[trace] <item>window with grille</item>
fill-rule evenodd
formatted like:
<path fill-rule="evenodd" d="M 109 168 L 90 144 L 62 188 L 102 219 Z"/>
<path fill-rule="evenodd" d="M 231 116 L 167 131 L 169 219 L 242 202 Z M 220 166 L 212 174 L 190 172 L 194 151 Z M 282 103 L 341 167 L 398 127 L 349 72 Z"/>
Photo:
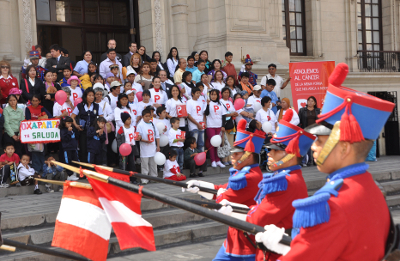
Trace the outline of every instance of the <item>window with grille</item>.
<path fill-rule="evenodd" d="M 382 51 L 382 39 L 381 0 L 357 0 L 357 15 L 358 37 L 358 51 Z"/>
<path fill-rule="evenodd" d="M 290 50 L 291 55 L 306 55 L 305 22 L 304 0 L 282 0 L 282 21 L 283 25 L 282 28 L 283 38 L 286 42 L 287 46 Z"/>

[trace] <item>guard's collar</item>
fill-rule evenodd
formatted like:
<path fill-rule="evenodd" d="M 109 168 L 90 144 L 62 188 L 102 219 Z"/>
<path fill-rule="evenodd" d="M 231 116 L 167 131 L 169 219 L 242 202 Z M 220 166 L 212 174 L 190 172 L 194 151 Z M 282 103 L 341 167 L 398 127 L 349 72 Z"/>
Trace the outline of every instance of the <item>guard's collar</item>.
<path fill-rule="evenodd" d="M 329 175 L 327 178 L 328 182 L 329 180 L 333 180 L 340 179 L 338 178 L 344 179 L 357 175 L 365 173 L 366 171 L 369 167 L 369 165 L 364 162 L 363 163 L 359 163 L 347 166 L 338 170 L 337 170 Z"/>

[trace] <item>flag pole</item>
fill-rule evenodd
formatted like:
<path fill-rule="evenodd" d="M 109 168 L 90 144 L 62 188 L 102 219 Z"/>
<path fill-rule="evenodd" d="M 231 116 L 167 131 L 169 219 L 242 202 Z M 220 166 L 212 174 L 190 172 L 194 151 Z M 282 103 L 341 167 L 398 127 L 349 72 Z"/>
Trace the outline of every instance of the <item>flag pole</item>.
<path fill-rule="evenodd" d="M 201 200 L 190 199 L 182 198 L 184 201 L 207 208 L 211 209 L 215 209 L 217 210 L 224 206 L 221 204 L 209 201 Z M 231 206 L 233 210 L 233 212 L 243 214 L 249 214 L 247 213 L 251 210 L 249 208 L 245 208 L 236 206 Z"/>
<path fill-rule="evenodd" d="M 81 188 L 91 190 L 92 188 L 93 187 L 89 184 L 80 182 L 71 181 L 73 182 L 67 181 L 67 182 L 62 181 L 50 180 L 38 178 L 33 178 L 38 181 L 43 182 L 58 185 L 62 186 L 66 183 L 68 184 L 68 186 L 79 188 Z"/>
<path fill-rule="evenodd" d="M 166 184 L 180 187 L 185 188 L 187 188 L 187 184 L 184 182 L 170 180 L 151 176 L 140 174 L 135 172 L 131 172 L 119 169 L 104 166 L 87 163 L 75 161 L 71 161 L 73 163 L 94 169 L 95 167 L 120 174 L 127 175 L 131 175 L 135 177 L 146 179 Z M 217 195 L 218 190 L 203 187 L 199 186 L 196 187 L 198 187 L 200 191 L 212 194 Z"/>
<path fill-rule="evenodd" d="M 148 189 L 113 178 L 103 174 L 88 170 L 76 168 L 63 163 L 52 161 L 53 163 L 78 173 L 82 173 L 89 177 L 100 181 L 106 183 L 137 193 L 146 197 L 190 212 L 230 226 L 239 230 L 253 234 L 257 234 L 259 232 L 266 232 L 263 227 L 240 220 L 220 213 L 216 211 L 192 204 L 181 199 L 172 197 L 167 195 L 152 191 Z M 289 246 L 291 242 L 291 237 L 284 235 L 280 243 Z"/>

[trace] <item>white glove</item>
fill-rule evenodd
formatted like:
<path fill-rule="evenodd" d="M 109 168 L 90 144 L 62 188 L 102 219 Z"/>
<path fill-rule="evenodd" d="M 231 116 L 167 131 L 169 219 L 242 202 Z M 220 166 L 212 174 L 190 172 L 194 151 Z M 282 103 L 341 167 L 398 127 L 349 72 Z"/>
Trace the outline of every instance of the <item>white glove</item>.
<path fill-rule="evenodd" d="M 243 204 L 242 204 L 231 202 L 225 199 L 222 200 L 218 203 L 225 206 L 227 206 L 228 205 L 242 208 L 249 209 L 250 211 L 249 207 Z"/>
<path fill-rule="evenodd" d="M 24 62 L 23 67 L 26 69 L 29 64 L 31 63 L 30 60 L 31 59 L 25 59 Z"/>
<path fill-rule="evenodd" d="M 200 191 L 198 187 L 203 187 L 207 188 L 214 189 L 214 184 L 209 182 L 202 181 L 196 180 L 191 180 L 187 182 L 188 186 L 185 190 L 185 188 L 182 189 L 182 191 L 188 191 L 192 193 L 197 193 L 205 198 L 210 200 L 213 199 L 214 195 L 215 194 Z M 192 186 L 196 186 L 194 187 L 192 189 Z"/>
<path fill-rule="evenodd" d="M 234 206 L 239 205 L 237 206 L 248 208 L 247 206 L 240 204 L 229 202 L 228 200 L 224 199 L 218 203 L 224 206 L 217 211 L 219 212 L 226 215 L 231 216 L 238 219 L 245 221 L 246 221 L 247 215 L 248 214 L 244 214 L 233 212 L 233 210 L 231 206 Z"/>
<path fill-rule="evenodd" d="M 284 233 L 285 229 L 283 228 L 278 228 L 277 226 L 273 225 L 266 225 L 264 228 L 266 231 L 262 233 L 260 232 L 256 234 L 255 238 L 258 243 L 263 243 L 266 248 L 270 250 L 279 254 L 286 255 L 290 250 L 290 246 L 287 246 L 279 243 L 280 241 L 283 237 L 283 235 L 287 235 Z"/>
<path fill-rule="evenodd" d="M 199 190 L 198 186 L 200 186 L 200 184 L 198 180 L 191 180 L 185 183 L 188 184 L 187 188 L 182 188 L 182 192 L 189 191 L 187 192 L 195 193 L 195 194 L 199 192 Z"/>
<path fill-rule="evenodd" d="M 222 194 L 227 190 L 223 188 L 220 188 L 218 191 L 217 196 L 221 195 Z"/>
<path fill-rule="evenodd" d="M 219 209 L 218 212 L 225 215 L 230 216 L 231 216 L 231 215 L 233 211 L 232 207 L 229 205 L 225 206 L 224 206 Z"/>

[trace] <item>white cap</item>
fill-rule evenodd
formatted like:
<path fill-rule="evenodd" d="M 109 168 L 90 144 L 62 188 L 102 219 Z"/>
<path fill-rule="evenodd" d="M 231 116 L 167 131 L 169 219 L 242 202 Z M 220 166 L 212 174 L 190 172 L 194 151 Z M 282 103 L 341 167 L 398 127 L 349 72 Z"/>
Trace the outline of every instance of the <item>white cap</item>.
<path fill-rule="evenodd" d="M 135 74 L 136 76 L 136 73 L 133 69 L 129 68 L 126 73 L 126 76 L 129 76 L 131 74 Z"/>
<path fill-rule="evenodd" d="M 105 88 L 103 84 L 99 83 L 96 83 L 93 85 L 93 89 L 100 88 L 104 90 Z"/>
<path fill-rule="evenodd" d="M 132 90 L 128 90 L 128 92 L 127 90 L 125 94 L 128 95 L 132 93 L 134 93 L 134 91 Z"/>
<path fill-rule="evenodd" d="M 262 90 L 262 89 L 260 85 L 255 85 L 253 89 L 253 91 L 255 91 Z"/>
<path fill-rule="evenodd" d="M 121 83 L 117 81 L 113 81 L 112 83 L 111 81 L 110 89 L 114 87 L 121 86 Z"/>

